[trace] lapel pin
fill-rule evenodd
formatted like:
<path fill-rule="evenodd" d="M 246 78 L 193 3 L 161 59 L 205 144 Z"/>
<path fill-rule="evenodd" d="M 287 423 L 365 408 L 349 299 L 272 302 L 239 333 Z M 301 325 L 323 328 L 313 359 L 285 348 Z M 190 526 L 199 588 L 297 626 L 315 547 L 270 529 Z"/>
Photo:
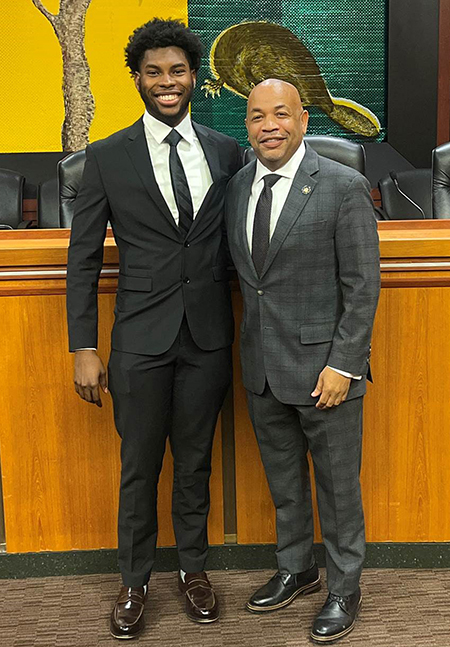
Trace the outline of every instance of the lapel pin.
<path fill-rule="evenodd" d="M 310 193 L 311 191 L 311 187 L 307 185 L 304 185 L 301 190 L 302 194 L 306 195 Z"/>

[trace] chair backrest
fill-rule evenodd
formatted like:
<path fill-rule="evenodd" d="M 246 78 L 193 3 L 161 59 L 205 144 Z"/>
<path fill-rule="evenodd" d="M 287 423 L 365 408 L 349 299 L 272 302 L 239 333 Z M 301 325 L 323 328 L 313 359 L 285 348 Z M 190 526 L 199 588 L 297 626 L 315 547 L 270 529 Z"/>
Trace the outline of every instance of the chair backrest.
<path fill-rule="evenodd" d="M 358 171 L 363 175 L 365 172 L 365 164 L 366 160 L 364 147 L 360 144 L 341 138 L 331 136 L 315 135 L 310 136 L 306 135 L 304 139 L 318 154 L 348 166 Z M 244 163 L 248 163 L 255 158 L 255 154 L 252 148 L 248 148 L 244 154 Z"/>
<path fill-rule="evenodd" d="M 8 225 L 13 228 L 17 228 L 22 219 L 22 211 L 23 193 L 25 181 L 25 177 L 11 170 L 0 168 L 0 224 L 4 225 Z"/>
<path fill-rule="evenodd" d="M 381 195 L 381 204 L 383 211 L 388 219 L 393 219 L 398 220 L 405 219 L 409 220 L 416 219 L 432 218 L 431 197 L 431 169 L 412 169 L 396 173 L 396 177 L 398 184 L 398 189 L 390 175 L 381 178 L 379 182 L 379 187 Z M 418 204 L 423 212 L 423 215 L 421 212 L 410 200 Z M 402 191 L 408 198 L 401 194 Z"/>
<path fill-rule="evenodd" d="M 70 228 L 71 226 L 74 213 L 74 205 L 76 197 L 80 187 L 85 161 L 85 150 L 72 153 L 65 158 L 59 161 L 57 170 L 59 187 L 59 212 L 60 226 L 66 228 Z"/>
<path fill-rule="evenodd" d="M 73 217 L 75 199 L 79 190 L 85 162 L 85 150 L 70 154 L 58 163 L 59 199 L 60 227 L 70 227 Z M 304 138 L 317 153 L 346 165 L 364 174 L 365 170 L 365 152 L 362 145 L 345 139 L 328 136 L 308 136 Z M 251 148 L 245 151 L 244 156 L 245 164 L 256 156 Z"/>
<path fill-rule="evenodd" d="M 450 218 L 450 143 L 445 143 L 433 150 L 432 157 L 432 203 L 433 217 L 443 219 Z"/>
<path fill-rule="evenodd" d="M 60 226 L 59 204 L 58 195 L 58 182 L 56 176 L 40 184 L 38 188 L 37 203 L 37 222 L 38 228 L 59 228 Z"/>

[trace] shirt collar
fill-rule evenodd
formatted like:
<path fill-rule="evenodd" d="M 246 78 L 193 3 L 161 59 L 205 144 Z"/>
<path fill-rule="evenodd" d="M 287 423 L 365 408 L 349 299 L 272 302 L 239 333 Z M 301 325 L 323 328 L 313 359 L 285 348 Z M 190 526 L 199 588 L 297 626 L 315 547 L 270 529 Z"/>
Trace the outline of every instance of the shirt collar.
<path fill-rule="evenodd" d="M 143 118 L 144 127 L 147 134 L 151 135 L 158 144 L 161 144 L 165 138 L 171 131 L 172 127 L 157 119 L 145 111 Z M 188 113 L 183 120 L 174 128 L 191 146 L 194 142 L 194 132 L 190 116 Z"/>
<path fill-rule="evenodd" d="M 302 161 L 306 151 L 305 143 L 302 141 L 299 147 L 291 158 L 280 168 L 275 171 L 272 171 L 262 164 L 258 158 L 254 180 L 254 184 L 262 180 L 264 176 L 274 173 L 283 177 L 290 179 L 294 178 Z"/>

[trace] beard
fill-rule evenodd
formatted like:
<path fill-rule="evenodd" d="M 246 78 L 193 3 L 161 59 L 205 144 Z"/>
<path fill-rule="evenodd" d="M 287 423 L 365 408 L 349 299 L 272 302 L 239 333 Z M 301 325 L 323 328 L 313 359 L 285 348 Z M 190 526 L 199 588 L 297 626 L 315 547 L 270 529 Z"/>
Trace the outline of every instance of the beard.
<path fill-rule="evenodd" d="M 191 101 L 194 90 L 194 85 L 183 95 L 175 113 L 169 113 L 164 111 L 159 105 L 156 100 L 152 97 L 144 93 L 140 85 L 139 86 L 139 92 L 148 112 L 155 118 L 164 123 L 172 127 L 174 127 L 179 124 L 188 112 L 189 104 Z"/>

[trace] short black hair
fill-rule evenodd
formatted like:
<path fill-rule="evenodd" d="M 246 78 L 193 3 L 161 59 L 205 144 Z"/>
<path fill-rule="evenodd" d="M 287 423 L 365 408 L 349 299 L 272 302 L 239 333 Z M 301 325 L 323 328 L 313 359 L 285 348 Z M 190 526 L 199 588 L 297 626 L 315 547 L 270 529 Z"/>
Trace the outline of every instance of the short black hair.
<path fill-rule="evenodd" d="M 203 49 L 201 42 L 198 36 L 193 32 L 180 20 L 176 20 L 170 19 L 166 20 L 155 18 L 135 30 L 131 36 L 125 49 L 125 56 L 126 64 L 130 70 L 132 76 L 139 71 L 140 65 L 147 50 L 151 49 L 167 47 L 180 47 L 185 53 L 191 68 L 196 71 L 200 68 Z"/>

